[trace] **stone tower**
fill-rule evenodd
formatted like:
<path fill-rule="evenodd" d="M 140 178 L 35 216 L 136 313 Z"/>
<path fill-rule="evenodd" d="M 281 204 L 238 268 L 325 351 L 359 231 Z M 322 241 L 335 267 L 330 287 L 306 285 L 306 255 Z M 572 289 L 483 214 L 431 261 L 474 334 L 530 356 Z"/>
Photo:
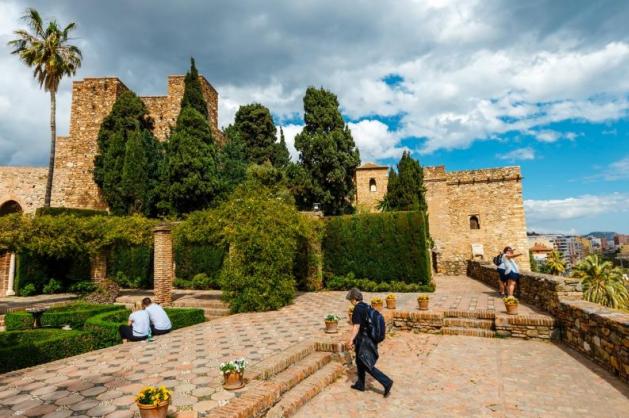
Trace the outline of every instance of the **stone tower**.
<path fill-rule="evenodd" d="M 360 211 L 378 212 L 378 205 L 386 193 L 388 181 L 388 167 L 369 162 L 357 167 L 355 174 L 355 179 L 356 193 L 355 200 L 356 208 Z"/>
<path fill-rule="evenodd" d="M 118 96 L 128 88 L 117 78 L 111 76 L 101 78 L 87 78 L 73 83 L 70 132 L 68 137 L 58 137 L 57 144 L 51 206 L 92 209 L 108 209 L 98 187 L 93 180 L 94 159 L 97 153 L 97 139 L 99 130 L 103 120 L 111 111 Z M 154 134 L 157 139 L 163 141 L 169 136 L 171 127 L 175 125 L 184 91 L 184 76 L 180 75 L 168 76 L 167 96 L 157 96 L 141 97 L 154 123 Z M 215 139 L 219 144 L 223 144 L 223 136 L 218 127 L 218 93 L 204 77 L 200 76 L 202 91 L 207 104 L 210 128 Z"/>

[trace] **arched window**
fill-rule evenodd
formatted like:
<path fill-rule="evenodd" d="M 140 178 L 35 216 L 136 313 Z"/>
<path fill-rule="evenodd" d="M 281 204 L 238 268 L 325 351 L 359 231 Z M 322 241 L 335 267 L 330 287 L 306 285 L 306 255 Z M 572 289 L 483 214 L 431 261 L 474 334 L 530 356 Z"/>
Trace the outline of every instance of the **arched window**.
<path fill-rule="evenodd" d="M 0 216 L 9 215 L 7 214 L 16 213 L 21 213 L 22 209 L 19 203 L 13 200 L 10 200 L 5 202 L 0 205 Z"/>
<path fill-rule="evenodd" d="M 470 216 L 470 229 L 480 229 L 480 223 L 478 215 L 474 215 Z"/>
<path fill-rule="evenodd" d="M 371 192 L 375 192 L 377 191 L 376 180 L 373 178 L 371 178 L 369 182 L 370 193 Z"/>

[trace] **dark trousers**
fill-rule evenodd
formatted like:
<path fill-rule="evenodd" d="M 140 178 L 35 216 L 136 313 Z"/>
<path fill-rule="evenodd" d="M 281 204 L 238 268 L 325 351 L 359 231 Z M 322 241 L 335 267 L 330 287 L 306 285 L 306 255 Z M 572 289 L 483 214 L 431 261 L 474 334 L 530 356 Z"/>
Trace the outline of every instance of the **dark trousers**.
<path fill-rule="evenodd" d="M 357 354 L 356 360 L 358 379 L 356 385 L 362 388 L 365 386 L 365 381 L 366 373 L 369 373 L 372 377 L 386 388 L 390 386 L 392 382 L 392 380 L 382 372 L 374 366 L 371 370 L 361 361 Z"/>
<path fill-rule="evenodd" d="M 136 336 L 133 335 L 133 331 L 131 326 L 127 325 L 121 325 L 119 328 L 119 332 L 122 339 L 125 339 L 129 341 L 139 341 L 146 340 L 147 336 L 140 337 Z"/>
<path fill-rule="evenodd" d="M 168 333 L 172 330 L 171 329 L 165 330 L 160 330 L 156 329 L 152 324 L 150 326 L 152 335 L 156 336 L 157 335 L 163 335 Z"/>

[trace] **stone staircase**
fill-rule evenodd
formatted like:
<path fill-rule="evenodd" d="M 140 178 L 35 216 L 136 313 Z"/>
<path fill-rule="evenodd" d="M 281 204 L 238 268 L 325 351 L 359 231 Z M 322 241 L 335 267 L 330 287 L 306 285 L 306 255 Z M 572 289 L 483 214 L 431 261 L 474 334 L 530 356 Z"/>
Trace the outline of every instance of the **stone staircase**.
<path fill-rule="evenodd" d="M 456 316 L 448 317 L 446 316 L 443 320 L 443 327 L 441 330 L 443 335 L 455 335 L 472 336 L 492 338 L 496 336 L 494 321 L 494 319 L 480 318 L 469 318 Z"/>
<path fill-rule="evenodd" d="M 235 401 L 211 411 L 211 416 L 218 418 L 235 418 L 250 417 L 283 418 L 292 416 L 297 410 L 344 374 L 346 370 L 340 354 L 329 351 L 317 351 L 317 349 L 326 349 L 326 345 L 308 342 L 296 345 L 283 352 L 260 363 L 250 372 L 250 380 L 245 391 Z"/>

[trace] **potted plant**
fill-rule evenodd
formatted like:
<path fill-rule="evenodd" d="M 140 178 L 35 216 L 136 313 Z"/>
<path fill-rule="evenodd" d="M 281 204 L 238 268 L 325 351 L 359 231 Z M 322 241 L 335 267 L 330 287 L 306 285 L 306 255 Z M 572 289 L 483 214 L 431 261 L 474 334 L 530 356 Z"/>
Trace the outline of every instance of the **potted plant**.
<path fill-rule="evenodd" d="M 382 311 L 383 307 L 383 303 L 384 305 L 382 298 L 378 297 L 375 297 L 371 299 L 371 306 L 375 309 L 379 311 Z"/>
<path fill-rule="evenodd" d="M 387 309 L 396 309 L 396 295 L 394 294 L 390 294 L 386 296 L 385 300 Z"/>
<path fill-rule="evenodd" d="M 245 368 L 247 363 L 243 357 L 241 359 L 229 361 L 229 362 L 220 364 L 219 369 L 222 372 L 224 380 L 223 383 L 223 388 L 227 390 L 234 390 L 242 388 L 245 384 L 244 375 Z"/>
<path fill-rule="evenodd" d="M 351 325 L 352 323 L 352 319 L 354 308 L 353 304 L 352 306 L 351 304 L 348 309 L 348 321 Z"/>
<path fill-rule="evenodd" d="M 340 318 L 338 315 L 334 314 L 327 314 L 325 318 L 325 332 L 328 333 L 337 333 L 338 331 L 338 322 Z"/>
<path fill-rule="evenodd" d="M 429 304 L 429 296 L 425 294 L 420 294 L 417 298 L 418 303 L 419 307 L 419 310 L 428 310 Z"/>
<path fill-rule="evenodd" d="M 172 394 L 165 386 L 156 387 L 152 386 L 147 386 L 138 393 L 136 397 L 136 404 L 140 411 L 141 418 L 166 418 Z"/>
<path fill-rule="evenodd" d="M 507 309 L 507 314 L 512 315 L 517 315 L 518 313 L 518 306 L 519 302 L 518 302 L 517 298 L 516 298 L 512 296 L 509 296 L 502 299 L 505 305 L 506 311 Z"/>

